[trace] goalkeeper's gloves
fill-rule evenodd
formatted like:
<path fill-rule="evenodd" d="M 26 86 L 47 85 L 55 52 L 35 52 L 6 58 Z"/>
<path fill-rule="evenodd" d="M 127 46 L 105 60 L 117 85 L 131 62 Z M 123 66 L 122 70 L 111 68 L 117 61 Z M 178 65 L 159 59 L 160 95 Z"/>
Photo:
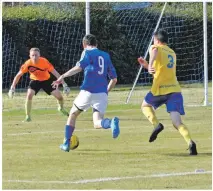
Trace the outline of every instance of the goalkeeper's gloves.
<path fill-rule="evenodd" d="M 67 95 L 68 96 L 70 92 L 70 89 L 66 83 L 64 83 L 63 86 L 63 93 Z"/>
<path fill-rule="evenodd" d="M 13 98 L 15 93 L 15 89 L 13 89 L 11 88 L 8 93 L 9 98 Z"/>

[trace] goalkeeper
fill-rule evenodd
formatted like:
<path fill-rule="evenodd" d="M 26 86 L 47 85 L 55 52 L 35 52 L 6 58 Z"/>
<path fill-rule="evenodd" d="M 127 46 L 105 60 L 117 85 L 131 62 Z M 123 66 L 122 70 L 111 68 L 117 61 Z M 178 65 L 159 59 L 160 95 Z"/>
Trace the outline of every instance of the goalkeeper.
<path fill-rule="evenodd" d="M 64 100 L 63 97 L 58 89 L 53 88 L 51 85 L 54 79 L 50 76 L 51 72 L 56 78 L 60 78 L 60 74 L 55 70 L 53 66 L 46 58 L 42 57 L 40 57 L 40 50 L 37 48 L 31 48 L 29 52 L 29 55 L 30 59 L 29 59 L 21 66 L 20 70 L 15 77 L 12 84 L 10 89 L 8 95 L 11 99 L 14 96 L 16 84 L 18 83 L 20 79 L 23 74 L 29 72 L 31 81 L 30 81 L 27 93 L 25 107 L 26 117 L 24 121 L 22 122 L 27 122 L 31 121 L 31 114 L 32 100 L 33 96 L 37 94 L 41 88 L 42 89 L 49 95 L 51 94 L 57 99 L 58 105 L 58 111 L 67 116 L 69 116 L 69 113 L 64 109 L 63 104 Z M 64 93 L 68 95 L 70 91 L 70 89 L 64 81 L 62 82 L 64 90 Z"/>
<path fill-rule="evenodd" d="M 190 134 L 187 128 L 183 123 L 180 116 L 185 114 L 184 109 L 183 103 L 183 99 L 180 86 L 177 80 L 176 73 L 176 55 L 174 51 L 167 46 L 168 36 L 167 32 L 161 29 L 154 33 L 154 45 L 152 45 L 149 51 L 150 56 L 149 65 L 145 59 L 141 58 L 143 57 L 138 58 L 139 63 L 145 68 L 148 69 L 148 73 L 153 74 L 153 84 L 150 92 L 146 96 L 142 104 L 141 108 L 143 113 L 153 125 L 154 129 L 150 137 L 149 142 L 153 142 L 157 137 L 157 135 L 165 128 L 158 120 L 153 109 L 156 109 L 162 105 L 166 103 L 167 111 L 170 115 L 173 125 L 179 132 L 183 137 L 187 143 L 191 155 L 197 155 L 196 143 L 192 141 Z"/>

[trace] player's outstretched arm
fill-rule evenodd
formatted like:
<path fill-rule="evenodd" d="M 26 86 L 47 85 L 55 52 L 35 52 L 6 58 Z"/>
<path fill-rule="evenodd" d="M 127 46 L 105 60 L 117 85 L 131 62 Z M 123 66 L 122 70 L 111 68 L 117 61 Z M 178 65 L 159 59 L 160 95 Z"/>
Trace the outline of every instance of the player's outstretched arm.
<path fill-rule="evenodd" d="M 82 68 L 80 66 L 76 66 L 74 67 L 62 75 L 61 78 L 64 79 L 64 78 L 72 76 L 82 71 Z"/>
<path fill-rule="evenodd" d="M 13 98 L 15 91 L 16 84 L 18 83 L 23 74 L 20 70 L 16 75 L 13 80 L 13 82 L 8 93 L 8 96 L 11 98 Z"/>
<path fill-rule="evenodd" d="M 144 58 L 140 57 L 136 60 L 138 60 L 139 64 L 143 66 L 144 68 L 148 70 L 149 63 L 148 65 L 148 63 Z"/>
<path fill-rule="evenodd" d="M 70 89 L 67 84 L 66 84 L 64 80 L 62 80 L 63 89 L 63 93 L 67 95 L 68 96 L 70 92 Z M 54 69 L 51 73 L 58 79 L 60 76 L 60 74 Z"/>
<path fill-rule="evenodd" d="M 107 91 L 109 91 L 107 92 L 111 91 L 112 88 L 114 88 L 117 82 L 117 78 L 113 78 L 115 79 L 111 79 L 108 85 Z"/>
<path fill-rule="evenodd" d="M 55 89 L 55 86 L 57 88 L 59 84 L 61 84 L 64 78 L 75 75 L 76 74 L 82 71 L 82 68 L 80 66 L 76 66 L 74 67 L 59 77 L 57 80 L 52 83 L 52 85 Z"/>
<path fill-rule="evenodd" d="M 58 79 L 61 75 L 54 69 L 51 73 Z M 62 82 L 63 85 L 65 83 L 63 79 Z"/>
<path fill-rule="evenodd" d="M 80 66 L 76 66 L 74 67 L 62 75 L 60 77 L 62 81 L 64 78 L 72 76 L 82 71 L 82 68 Z"/>

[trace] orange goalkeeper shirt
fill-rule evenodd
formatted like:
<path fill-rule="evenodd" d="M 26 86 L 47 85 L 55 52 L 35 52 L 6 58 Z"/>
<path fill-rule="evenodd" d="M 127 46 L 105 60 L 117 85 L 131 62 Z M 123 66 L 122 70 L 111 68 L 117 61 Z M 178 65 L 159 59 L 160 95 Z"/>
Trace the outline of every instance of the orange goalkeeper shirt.
<path fill-rule="evenodd" d="M 32 59 L 28 59 L 21 67 L 20 70 L 22 73 L 26 73 L 29 72 L 30 74 L 30 79 L 34 80 L 43 81 L 48 80 L 50 77 L 50 73 L 48 72 L 52 72 L 54 69 L 53 65 L 45 58 L 40 56 L 38 62 L 34 64 L 31 60 Z"/>

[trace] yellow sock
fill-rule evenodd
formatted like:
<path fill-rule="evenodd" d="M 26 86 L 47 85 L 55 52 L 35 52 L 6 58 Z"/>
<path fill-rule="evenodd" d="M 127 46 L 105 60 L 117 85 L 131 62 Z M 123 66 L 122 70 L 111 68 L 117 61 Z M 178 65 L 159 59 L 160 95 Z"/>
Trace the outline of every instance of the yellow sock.
<path fill-rule="evenodd" d="M 142 111 L 143 113 L 154 127 L 154 128 L 158 126 L 157 125 L 159 124 L 159 122 L 152 107 L 142 107 Z"/>
<path fill-rule="evenodd" d="M 32 104 L 32 100 L 26 100 L 25 107 L 25 112 L 27 116 L 30 116 L 31 112 Z"/>
<path fill-rule="evenodd" d="M 190 144 L 191 138 L 190 134 L 187 128 L 184 124 L 183 124 L 179 126 L 178 129 L 178 130 L 180 133 L 184 138 L 188 145 Z"/>
<path fill-rule="evenodd" d="M 61 110 L 63 107 L 63 100 L 57 100 L 58 104 L 58 106 Z"/>

